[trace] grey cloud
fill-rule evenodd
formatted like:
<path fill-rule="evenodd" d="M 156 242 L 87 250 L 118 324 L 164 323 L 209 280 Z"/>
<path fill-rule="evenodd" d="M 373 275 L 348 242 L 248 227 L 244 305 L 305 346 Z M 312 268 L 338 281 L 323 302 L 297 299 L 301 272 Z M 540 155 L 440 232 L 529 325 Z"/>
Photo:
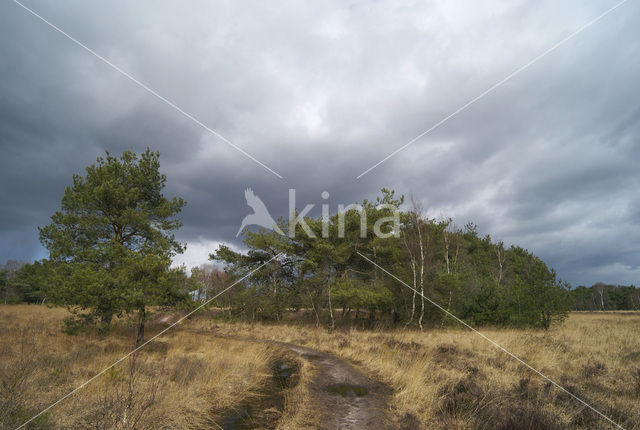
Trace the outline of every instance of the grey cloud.
<path fill-rule="evenodd" d="M 0 258 L 42 258 L 36 230 L 57 209 L 65 184 L 101 153 L 150 147 L 161 152 L 162 169 L 168 176 L 167 195 L 180 195 L 188 201 L 179 238 L 202 247 L 222 241 L 237 243 L 234 235 L 247 210 L 242 191 L 251 186 L 276 216 L 286 216 L 288 188 L 297 188 L 299 205 L 321 203 L 320 192 L 329 191 L 331 208 L 374 197 L 382 186 L 422 199 L 431 216 L 453 216 L 458 226 L 472 220 L 493 237 L 530 248 L 572 283 L 608 282 L 637 283 L 640 204 L 636 196 L 639 183 L 640 93 L 640 36 L 634 19 L 640 7 L 630 2 L 367 175 L 355 181 L 357 175 L 614 3 L 549 2 L 400 4 L 396 2 L 293 2 L 277 7 L 260 3 L 222 2 L 191 7 L 163 2 L 109 3 L 78 1 L 61 5 L 53 1 L 26 4 L 286 177 L 281 181 L 9 1 L 0 5 L 0 178 L 3 188 L 0 222 Z"/>

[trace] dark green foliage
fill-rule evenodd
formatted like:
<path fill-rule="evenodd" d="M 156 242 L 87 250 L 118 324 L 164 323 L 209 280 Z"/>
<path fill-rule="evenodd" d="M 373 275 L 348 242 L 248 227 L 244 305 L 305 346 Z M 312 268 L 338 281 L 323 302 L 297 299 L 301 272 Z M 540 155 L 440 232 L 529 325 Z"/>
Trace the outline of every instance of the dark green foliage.
<path fill-rule="evenodd" d="M 229 282 L 268 262 L 217 303 L 227 309 L 225 316 L 282 321 L 288 312 L 306 311 L 316 324 L 337 325 L 355 322 L 372 325 L 378 321 L 395 326 L 399 324 L 436 325 L 453 324 L 456 320 L 442 311 L 441 307 L 471 324 L 547 327 L 567 316 L 573 294 L 540 259 L 522 248 L 493 243 L 490 236 L 479 237 L 477 227 L 470 223 L 460 230 L 449 220 L 426 219 L 418 206 L 398 213 L 397 222 L 393 222 L 393 208 L 404 204 L 404 197 L 396 197 L 394 192 L 383 188 L 381 197 L 326 219 L 307 217 L 308 234 L 301 227 L 293 239 L 287 235 L 289 227 L 282 218 L 277 222 L 284 235 L 266 230 L 244 232 L 245 255 L 223 245 L 209 257 L 224 263 Z M 52 223 L 40 229 L 40 239 L 50 252 L 50 259 L 23 266 L 10 277 L 0 273 L 0 288 L 5 297 L 28 302 L 47 301 L 68 306 L 76 316 L 65 328 L 71 334 L 95 323 L 107 328 L 114 315 L 137 314 L 140 341 L 148 306 L 185 304 L 188 291 L 195 289 L 196 278 L 189 280 L 181 270 L 170 269 L 171 258 L 184 250 L 172 234 L 182 224 L 177 217 L 185 203 L 179 198 L 167 199 L 162 194 L 166 179 L 159 171 L 159 154 L 148 150 L 140 156 L 126 150 L 119 159 L 108 154 L 87 168 L 84 176 L 74 174 L 73 185 L 65 190 L 60 210 L 52 216 Z M 612 289 L 599 289 L 601 301 L 619 306 L 632 301 L 634 289 L 618 294 Z M 408 287 L 363 258 L 360 253 L 403 280 Z"/>
<path fill-rule="evenodd" d="M 590 287 L 578 286 L 570 292 L 573 308 L 575 310 L 585 311 L 606 310 L 640 310 L 640 289 L 634 286 L 614 285 L 602 283 L 596 283 Z"/>
<path fill-rule="evenodd" d="M 505 249 L 502 243 L 494 243 L 489 236 L 478 237 L 476 225 L 468 224 L 463 231 L 455 228 L 450 219 L 442 221 L 422 217 L 419 210 L 400 212 L 400 234 L 379 236 L 374 230 L 375 221 L 387 219 L 392 213 L 387 205 L 401 206 L 404 200 L 396 197 L 392 191 L 384 190 L 376 202 L 364 201 L 361 206 L 368 221 L 361 232 L 361 214 L 355 209 L 331 216 L 324 224 L 322 218 L 304 218 L 315 238 L 298 229 L 295 239 L 286 236 L 287 226 L 281 219 L 278 224 L 285 235 L 265 230 L 244 232 L 244 243 L 249 250 L 247 254 L 237 253 L 222 245 L 210 258 L 222 262 L 230 276 L 239 276 L 282 252 L 278 258 L 253 275 L 233 294 L 230 303 L 235 316 L 280 320 L 286 311 L 311 310 L 316 325 L 323 323 L 332 328 L 337 324 L 367 318 L 371 325 L 376 319 L 389 324 L 409 323 L 439 325 L 456 321 L 428 301 L 422 299 L 419 293 L 472 324 L 548 327 L 554 322 L 563 320 L 570 308 L 568 285 L 558 280 L 554 271 L 534 255 L 519 247 Z M 361 257 L 361 253 L 405 281 L 416 293 Z M 344 219 L 344 234 L 341 234 L 340 219 Z M 389 233 L 390 227 L 383 225 L 382 232 Z"/>
<path fill-rule="evenodd" d="M 381 282 L 374 282 L 366 283 L 357 279 L 347 278 L 342 278 L 335 281 L 331 288 L 332 296 L 335 304 L 343 308 L 359 309 L 368 309 L 387 310 L 393 304 L 393 296 L 390 290 L 385 287 Z"/>
<path fill-rule="evenodd" d="M 181 271 L 169 268 L 172 256 L 183 251 L 183 246 L 176 241 L 172 232 L 182 225 L 177 216 L 185 204 L 180 198 L 166 199 L 162 193 L 167 178 L 159 172 L 159 154 L 148 150 L 139 156 L 127 150 L 119 158 L 108 155 L 98 158 L 96 163 L 86 168 L 86 175 L 74 175 L 72 185 L 65 190 L 60 210 L 51 217 L 52 223 L 40 229 L 40 240 L 50 253 L 49 274 L 50 280 L 43 290 L 53 303 L 66 305 L 86 322 L 97 322 L 107 328 L 114 315 L 137 312 L 139 332 L 143 332 L 147 306 L 173 304 L 185 298 L 184 277 Z"/>
<path fill-rule="evenodd" d="M 466 315 L 472 321 L 482 324 L 537 326 L 547 329 L 556 320 L 561 320 L 565 318 L 570 308 L 569 288 L 567 284 L 557 281 L 555 272 L 547 268 L 546 264 L 537 257 L 522 248 L 512 247 L 506 254 L 506 263 L 504 267 L 503 279 L 500 283 L 488 281 L 482 285 L 478 295 L 474 297 Z"/>
<path fill-rule="evenodd" d="M 23 301 L 22 293 L 16 285 L 12 281 L 15 275 L 25 264 L 24 262 L 13 260 L 7 260 L 5 265 L 0 264 L 0 299 L 3 304 L 13 304 Z"/>
<path fill-rule="evenodd" d="M 7 304 L 9 300 L 10 288 L 9 290 L 7 270 L 0 270 L 0 294 L 4 303 Z"/>
<path fill-rule="evenodd" d="M 52 281 L 53 271 L 52 263 L 46 260 L 38 261 L 31 264 L 25 264 L 17 270 L 11 278 L 7 281 L 18 298 L 20 302 L 31 303 L 44 303 L 46 300 L 45 288 Z"/>

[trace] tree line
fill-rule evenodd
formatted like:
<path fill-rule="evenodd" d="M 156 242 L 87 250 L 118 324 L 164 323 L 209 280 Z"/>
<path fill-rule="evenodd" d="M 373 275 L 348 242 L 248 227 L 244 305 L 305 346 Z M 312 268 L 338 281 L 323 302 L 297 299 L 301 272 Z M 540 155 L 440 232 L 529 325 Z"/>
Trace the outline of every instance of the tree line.
<path fill-rule="evenodd" d="M 416 201 L 410 209 L 399 211 L 399 231 L 392 234 L 393 225 L 382 226 L 382 237 L 374 228 L 379 220 L 390 219 L 390 207 L 403 207 L 404 198 L 395 196 L 395 191 L 384 189 L 374 201 L 366 201 L 342 214 L 335 214 L 329 217 L 304 217 L 310 231 L 288 235 L 288 223 L 280 218 L 278 225 L 283 234 L 265 229 L 244 232 L 243 240 L 248 252 L 239 254 L 223 244 L 210 255 L 211 260 L 223 264 L 225 273 L 233 279 L 268 261 L 267 266 L 249 277 L 243 287 L 231 292 L 224 301 L 229 314 L 249 319 L 282 320 L 289 314 L 307 310 L 316 325 L 326 325 L 331 328 L 344 323 L 414 325 L 421 328 L 452 323 L 431 301 L 471 324 L 549 327 L 554 321 L 564 319 L 571 307 L 568 284 L 559 280 L 555 272 L 536 256 L 522 248 L 492 241 L 490 236 L 480 236 L 475 225 L 470 223 L 458 229 L 450 219 L 440 220 L 425 217 Z M 362 216 L 366 216 L 365 234 L 362 234 Z M 404 284 L 390 276 L 387 271 L 401 279 Z"/>
<path fill-rule="evenodd" d="M 574 294 L 541 259 L 519 246 L 508 247 L 480 234 L 472 222 L 459 229 L 450 219 L 430 219 L 415 200 L 408 204 L 392 190 L 382 189 L 380 196 L 337 214 L 302 218 L 308 227 L 290 236 L 288 222 L 278 219 L 281 234 L 268 229 L 244 230 L 243 241 L 247 252 L 239 253 L 224 245 L 211 252 L 210 259 L 221 268 L 196 268 L 188 275 L 184 268 L 171 268 L 172 258 L 185 249 L 173 236 L 181 224 L 178 215 L 186 203 L 181 199 L 164 197 L 166 177 L 160 173 L 159 153 L 148 150 L 139 156 L 127 150 L 118 158 L 108 153 L 86 168 L 85 175 L 74 174 L 71 185 L 65 189 L 60 209 L 52 215 L 50 224 L 39 229 L 40 239 L 49 252 L 49 258 L 0 275 L 0 287 L 7 298 L 10 294 L 22 301 L 51 303 L 68 307 L 73 312 L 68 329 L 91 324 L 107 330 L 114 316 L 130 315 L 136 321 L 138 342 L 142 340 L 150 306 L 190 306 L 209 298 L 259 265 L 267 264 L 212 303 L 228 318 L 281 321 L 299 314 L 314 324 L 333 328 L 344 324 L 431 327 L 455 323 L 432 302 L 473 325 L 524 326 L 548 328 L 554 321 L 561 321 L 572 307 Z M 397 216 L 397 223 L 388 221 Z"/>
<path fill-rule="evenodd" d="M 573 289 L 570 293 L 573 303 L 573 309 L 580 311 L 624 310 L 640 310 L 640 289 L 632 285 L 628 286 L 622 285 L 613 285 L 600 282 L 588 287 L 582 285 Z"/>

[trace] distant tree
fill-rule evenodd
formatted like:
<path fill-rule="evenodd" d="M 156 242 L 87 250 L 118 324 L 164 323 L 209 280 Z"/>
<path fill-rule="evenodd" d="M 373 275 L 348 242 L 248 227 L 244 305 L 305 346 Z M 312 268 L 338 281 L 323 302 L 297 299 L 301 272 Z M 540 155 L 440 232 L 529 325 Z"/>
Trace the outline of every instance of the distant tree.
<path fill-rule="evenodd" d="M 640 290 L 634 286 L 616 285 L 599 282 L 589 287 L 579 286 L 569 292 L 573 301 L 573 309 L 582 311 L 605 310 L 640 310 Z"/>
<path fill-rule="evenodd" d="M 617 309 L 632 310 L 640 310 L 640 289 L 636 288 L 636 287 L 632 285 L 630 286 L 619 286 L 615 289 L 619 292 L 619 299 L 617 302 Z"/>
<path fill-rule="evenodd" d="M 571 290 L 570 294 L 573 300 L 573 310 L 595 310 L 595 304 L 593 295 L 591 290 L 585 286 L 581 285 Z"/>
<path fill-rule="evenodd" d="M 73 184 L 65 189 L 60 210 L 51 217 L 52 223 L 40 229 L 40 240 L 49 252 L 51 261 L 55 263 L 59 281 L 46 292 L 53 302 L 66 305 L 77 315 L 91 321 L 99 321 L 103 329 L 108 327 L 113 316 L 125 313 L 136 313 L 138 317 L 137 330 L 137 342 L 142 341 L 147 306 L 174 303 L 186 294 L 180 290 L 180 269 L 170 269 L 171 258 L 185 249 L 177 242 L 172 232 L 180 227 L 181 223 L 177 216 L 185 204 L 181 198 L 166 199 L 162 192 L 167 178 L 160 173 L 159 153 L 148 150 L 139 156 L 127 150 L 118 158 L 108 153 L 86 168 L 86 175 L 73 175 Z"/>
<path fill-rule="evenodd" d="M 600 310 L 605 310 L 605 299 L 606 293 L 609 288 L 609 286 L 601 282 L 597 282 L 599 283 L 594 284 L 592 288 L 597 294 L 597 298 L 598 296 L 600 306 Z"/>
<path fill-rule="evenodd" d="M 18 303 L 22 301 L 20 293 L 12 281 L 15 275 L 26 263 L 18 260 L 10 259 L 4 265 L 0 264 L 0 293 L 4 304 L 11 303 Z"/>
<path fill-rule="evenodd" d="M 238 253 L 223 244 L 209 256 L 210 260 L 223 263 L 227 274 L 231 278 L 236 278 L 266 262 L 271 262 L 260 270 L 256 271 L 233 292 L 236 298 L 234 305 L 236 313 L 243 314 L 253 319 L 259 318 L 281 320 L 288 303 L 291 303 L 291 296 L 295 286 L 291 263 L 294 257 L 287 237 L 274 232 L 262 229 L 257 232 L 245 231 L 244 236 L 244 241 L 249 250 L 247 254 Z M 279 253 L 285 249 L 289 252 L 288 256 L 277 257 Z M 226 299 L 221 297 L 218 304 L 222 304 Z M 286 229 L 285 225 L 281 223 L 280 228 Z"/>
<path fill-rule="evenodd" d="M 0 293 L 3 299 L 4 304 L 7 304 L 8 300 L 9 289 L 7 283 L 7 271 L 5 270 L 0 270 Z"/>
<path fill-rule="evenodd" d="M 30 264 L 26 264 L 19 268 L 7 282 L 12 288 L 20 302 L 33 303 L 43 303 L 46 297 L 45 290 L 55 279 L 55 274 L 52 263 L 47 260 L 42 260 Z"/>
<path fill-rule="evenodd" d="M 26 262 L 12 259 L 6 261 L 6 263 L 1 269 L 6 271 L 7 273 L 7 277 L 9 278 L 13 276 L 18 270 L 26 264 L 28 264 Z"/>
<path fill-rule="evenodd" d="M 217 294 L 225 285 L 227 277 L 226 273 L 218 269 L 212 264 L 203 264 L 199 266 L 191 268 L 191 279 L 194 281 L 197 288 L 196 293 L 196 299 L 205 301 Z"/>

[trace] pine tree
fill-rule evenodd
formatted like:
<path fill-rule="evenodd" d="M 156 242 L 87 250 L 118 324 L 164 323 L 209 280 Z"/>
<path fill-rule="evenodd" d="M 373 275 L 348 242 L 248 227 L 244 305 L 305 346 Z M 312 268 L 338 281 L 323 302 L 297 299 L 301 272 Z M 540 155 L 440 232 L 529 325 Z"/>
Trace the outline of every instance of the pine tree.
<path fill-rule="evenodd" d="M 39 229 L 41 242 L 48 249 L 51 261 L 56 263 L 58 280 L 48 293 L 53 301 L 67 306 L 85 320 L 100 323 L 103 329 L 108 327 L 113 316 L 125 313 L 138 313 L 138 342 L 142 341 L 147 306 L 173 303 L 180 298 L 179 281 L 180 273 L 170 268 L 172 255 L 183 252 L 183 246 L 177 242 L 172 232 L 181 226 L 181 221 L 176 217 L 186 203 L 180 198 L 166 199 L 162 192 L 167 178 L 159 170 L 159 153 L 148 150 L 139 156 L 127 150 L 118 158 L 108 153 L 86 168 L 86 175 L 73 175 L 73 184 L 65 189 L 60 210 L 53 214 L 51 224 Z"/>

